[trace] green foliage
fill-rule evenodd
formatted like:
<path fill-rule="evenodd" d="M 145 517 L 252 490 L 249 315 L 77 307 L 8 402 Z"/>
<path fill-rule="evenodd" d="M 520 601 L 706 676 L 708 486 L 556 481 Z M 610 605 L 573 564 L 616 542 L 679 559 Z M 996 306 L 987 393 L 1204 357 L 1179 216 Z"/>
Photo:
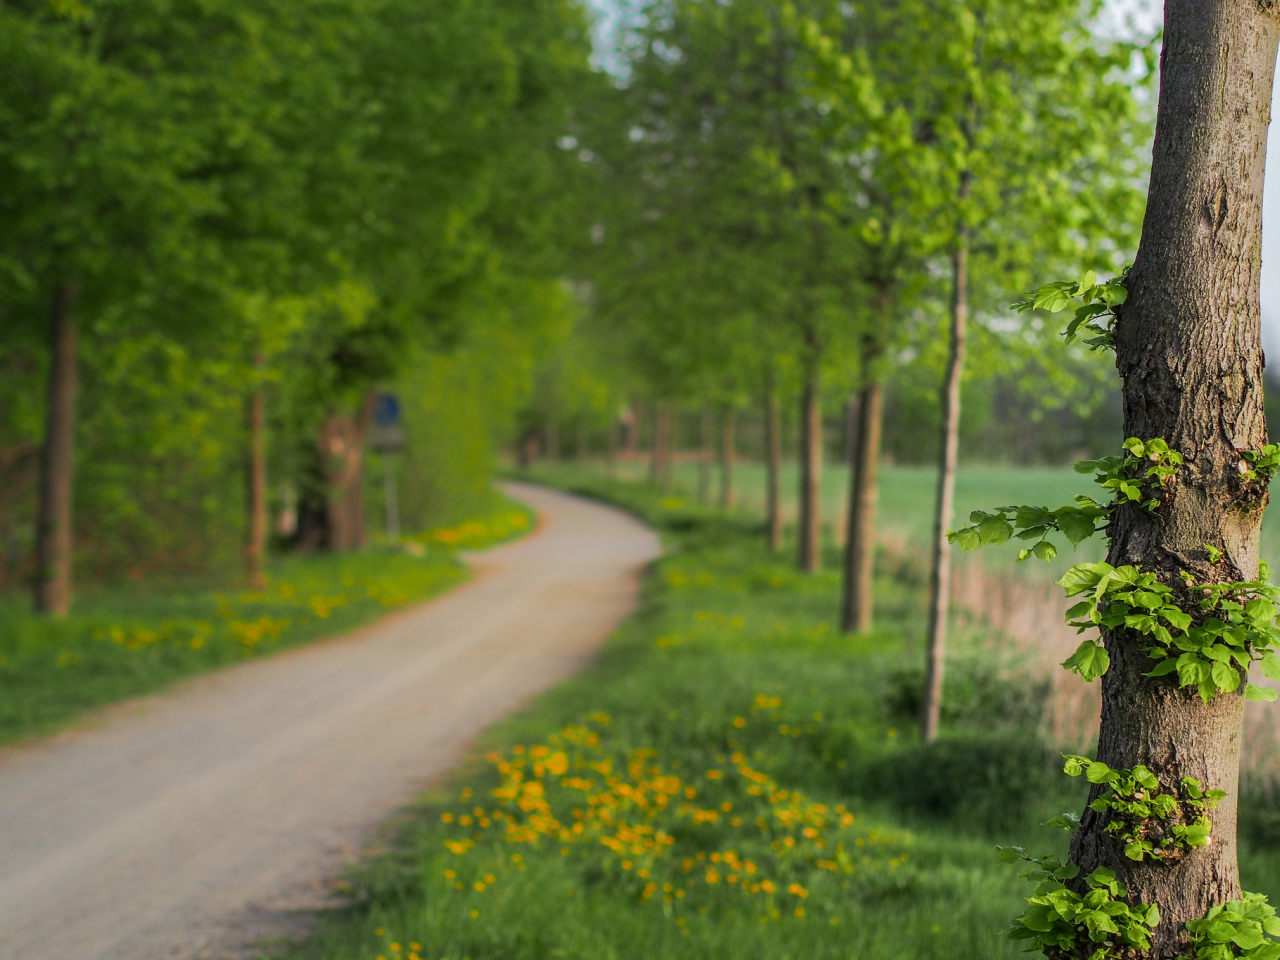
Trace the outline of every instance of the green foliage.
<path fill-rule="evenodd" d="M 842 636 L 831 620 L 840 583 L 834 571 L 809 578 L 768 554 L 753 523 L 635 483 L 609 482 L 565 465 L 535 468 L 532 475 L 623 504 L 660 530 L 667 550 L 646 580 L 641 606 L 581 676 L 561 685 L 480 739 L 475 759 L 410 813 L 396 843 L 345 878 L 349 905 L 323 916 L 312 940 L 286 954 L 309 960 L 372 960 L 408 956 L 470 958 L 633 956 L 677 960 L 727 956 L 756 960 L 798 955 L 889 960 L 1014 960 L 1020 948 L 997 933 L 1020 899 L 1020 880 L 990 861 L 990 842 L 1037 821 L 1069 799 L 1053 787 L 1076 784 L 1053 773 L 1044 743 L 1026 735 L 1028 715 L 1008 716 L 991 678 L 934 744 L 924 745 L 881 704 L 890 675 L 915 663 L 912 640 L 919 633 L 920 586 L 882 574 L 877 582 L 883 617 L 879 634 L 855 638 Z M 531 785 L 525 805 L 508 792 L 517 772 Z M 533 800 L 538 787 L 566 841 Z M 611 845 L 624 825 L 636 832 L 622 851 Z M 507 834 L 511 822 L 534 833 Z M 659 829 L 674 842 L 652 843 Z M 578 726 L 599 739 L 583 743 Z M 610 773 L 589 767 L 608 760 Z"/>
<path fill-rule="evenodd" d="M 1084 893 L 1078 893 L 1063 882 L 1079 877 L 1080 868 L 1074 864 L 1063 865 L 1058 859 L 1050 856 L 1031 858 L 1019 847 L 1000 848 L 1000 862 L 1028 861 L 1038 868 L 1021 875 L 1038 883 L 1025 912 L 1013 922 L 1005 935 L 1051 955 L 1077 956 L 1091 960 L 1122 960 L 1150 947 L 1150 939 L 1160 917 L 1158 905 L 1130 904 L 1127 886 L 1107 867 L 1099 867 L 1084 879 Z"/>
<path fill-rule="evenodd" d="M 1240 470 L 1242 478 L 1248 480 L 1260 480 L 1268 484 L 1280 469 L 1280 445 L 1274 444 L 1267 444 L 1257 451 L 1244 451 L 1240 454 L 1247 468 Z"/>
<path fill-rule="evenodd" d="M 1125 456 L 1078 461 L 1075 465 L 1076 473 L 1094 473 L 1094 481 L 1111 494 L 1111 500 L 1105 506 L 1089 496 L 1077 495 L 1074 504 L 1051 510 L 1047 507 L 1009 506 L 996 508 L 994 512 L 975 510 L 970 517 L 971 525 L 947 533 L 948 542 L 958 544 L 966 551 L 1006 542 L 1012 537 L 1036 541 L 1031 547 L 1020 551 L 1017 558 L 1021 561 L 1034 556 L 1048 561 L 1057 556 L 1057 548 L 1047 538 L 1053 532 L 1061 532 L 1073 546 L 1108 528 L 1112 512 L 1119 503 L 1140 502 L 1148 511 L 1159 507 L 1158 491 L 1172 482 L 1182 461 L 1181 455 L 1158 438 L 1145 442 L 1131 437 L 1124 442 Z"/>
<path fill-rule="evenodd" d="M 1185 777 L 1172 789 L 1165 788 L 1153 772 L 1143 765 L 1116 771 L 1100 761 L 1091 761 L 1087 757 L 1067 755 L 1064 772 L 1074 777 L 1084 773 L 1090 783 L 1106 784 L 1108 789 L 1089 805 L 1095 812 L 1109 814 L 1106 832 L 1112 835 L 1126 858 L 1140 862 L 1148 857 L 1165 862 L 1175 861 L 1190 849 L 1208 845 L 1213 824 L 1203 811 L 1215 808 L 1227 794 L 1221 790 L 1205 790 L 1196 778 Z"/>
<path fill-rule="evenodd" d="M 1119 317 L 1118 309 L 1127 299 L 1126 283 L 1129 270 L 1127 267 L 1120 275 L 1100 284 L 1094 271 L 1088 271 L 1080 281 L 1055 281 L 1043 285 L 1011 305 L 1020 312 L 1043 310 L 1057 314 L 1078 299 L 1083 302 L 1076 310 L 1063 335 L 1068 345 L 1079 338 L 1093 350 L 1115 350 L 1115 325 Z"/>
<path fill-rule="evenodd" d="M 1280 642 L 1280 632 L 1275 625 L 1280 591 L 1265 581 L 1197 584 L 1188 572 L 1183 578 L 1187 592 L 1199 597 L 1190 613 L 1172 601 L 1173 588 L 1158 581 L 1157 575 L 1131 566 L 1114 567 L 1102 562 L 1076 565 L 1059 581 L 1068 597 L 1092 591 L 1091 597 L 1072 606 L 1066 613 L 1067 622 L 1082 631 L 1093 626 L 1103 630 L 1125 629 L 1151 638 L 1155 643 L 1145 651 L 1157 663 L 1147 676 L 1161 676 L 1177 673 L 1180 686 L 1195 687 L 1206 702 L 1216 693 L 1236 691 L 1254 660 L 1269 679 L 1280 679 L 1280 662 L 1274 649 Z M 1245 694 L 1251 699 L 1274 700 L 1275 692 L 1250 685 Z M 1091 673 L 1089 679 L 1106 671 L 1105 662 L 1101 670 Z M 1063 665 L 1076 669 L 1075 657 Z"/>
<path fill-rule="evenodd" d="M 1230 902 L 1213 907 L 1204 918 L 1190 921 L 1185 925 L 1191 934 L 1192 955 L 1187 960 L 1234 960 L 1241 957 L 1250 960 L 1280 960 L 1280 944 L 1267 936 L 1280 937 L 1280 921 L 1264 895 L 1245 893 L 1242 900 Z"/>

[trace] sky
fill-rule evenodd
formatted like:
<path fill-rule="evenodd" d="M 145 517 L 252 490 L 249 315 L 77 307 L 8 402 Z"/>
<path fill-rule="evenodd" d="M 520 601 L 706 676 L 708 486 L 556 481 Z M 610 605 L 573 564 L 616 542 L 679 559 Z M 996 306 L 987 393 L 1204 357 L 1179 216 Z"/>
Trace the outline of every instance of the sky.
<path fill-rule="evenodd" d="M 1280 122 L 1273 122 L 1269 132 L 1267 173 L 1264 191 L 1261 299 L 1264 349 L 1268 355 L 1277 358 L 1273 372 L 1280 372 Z M 1153 0 L 1106 0 L 1106 9 L 1099 26 L 1101 31 L 1123 34 L 1134 28 L 1146 33 L 1159 24 L 1163 11 L 1161 5 Z M 596 12 L 598 20 L 597 37 L 598 44 L 605 44 L 626 0 L 587 0 L 589 6 Z M 1276 85 L 1273 96 L 1272 117 L 1280 116 L 1280 84 Z M 608 54 L 598 57 L 598 62 L 608 67 Z"/>

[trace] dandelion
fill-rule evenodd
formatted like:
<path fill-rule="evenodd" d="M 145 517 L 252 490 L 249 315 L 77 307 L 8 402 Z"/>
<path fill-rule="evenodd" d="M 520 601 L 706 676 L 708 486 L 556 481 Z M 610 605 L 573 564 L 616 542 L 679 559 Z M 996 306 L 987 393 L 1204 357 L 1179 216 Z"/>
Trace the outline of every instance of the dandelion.
<path fill-rule="evenodd" d="M 792 895 L 802 898 L 806 898 L 808 895 L 808 891 L 798 883 L 793 883 L 788 888 L 787 892 Z"/>
<path fill-rule="evenodd" d="M 760 883 L 760 889 L 767 894 L 773 894 L 777 888 L 771 881 L 765 880 Z"/>

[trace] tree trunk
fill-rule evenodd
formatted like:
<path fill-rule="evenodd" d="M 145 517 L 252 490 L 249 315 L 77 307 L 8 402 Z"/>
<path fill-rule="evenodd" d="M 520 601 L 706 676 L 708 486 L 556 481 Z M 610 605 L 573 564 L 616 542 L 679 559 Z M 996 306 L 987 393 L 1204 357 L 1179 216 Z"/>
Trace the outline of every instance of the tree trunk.
<path fill-rule="evenodd" d="M 860 408 L 857 394 L 852 394 L 846 404 L 845 427 L 845 439 L 843 455 L 843 462 L 848 465 L 851 471 L 855 470 L 857 459 L 858 422 Z"/>
<path fill-rule="evenodd" d="M 958 454 L 958 435 L 967 314 L 967 264 L 968 242 L 967 231 L 963 227 L 952 254 L 953 284 L 950 311 L 949 353 L 942 395 L 941 439 L 932 548 L 925 687 L 922 711 L 922 737 L 927 742 L 935 739 L 938 729 L 945 660 L 945 647 L 950 584 L 949 545 L 946 538 L 952 515 L 955 472 Z"/>
<path fill-rule="evenodd" d="M 1156 513 L 1122 505 L 1113 519 L 1109 561 L 1157 572 L 1186 609 L 1190 600 L 1177 574 L 1188 569 L 1198 582 L 1253 580 L 1257 574 L 1260 524 L 1268 496 L 1259 484 L 1241 481 L 1239 452 L 1265 444 L 1259 298 L 1263 173 L 1280 16 L 1276 4 L 1245 0 L 1168 0 L 1153 164 L 1140 248 L 1128 281 L 1129 296 L 1117 325 L 1117 366 L 1122 379 L 1125 436 L 1165 439 L 1185 461 Z M 1070 853 L 1085 873 L 1107 863 L 1129 884 L 1132 900 L 1159 904 L 1161 918 L 1151 956 L 1160 960 L 1177 956 L 1186 945 L 1185 921 L 1203 917 L 1212 906 L 1240 897 L 1236 844 L 1236 805 L 1244 687 L 1203 704 L 1195 692 L 1177 688 L 1174 677 L 1144 678 L 1151 665 L 1139 639 L 1116 631 L 1104 639 L 1112 661 L 1102 681 L 1103 702 L 1098 757 L 1113 767 L 1148 766 L 1168 785 L 1187 775 L 1230 794 L 1212 814 L 1214 840 L 1173 865 L 1128 862 L 1113 849 L 1100 814 L 1086 809 Z M 1225 562 L 1209 564 L 1205 544 L 1225 550 Z"/>
<path fill-rule="evenodd" d="M 719 505 L 722 509 L 730 509 L 736 504 L 736 497 L 734 482 L 735 450 L 735 414 L 731 408 L 725 408 L 722 414 L 719 459 L 720 482 Z"/>
<path fill-rule="evenodd" d="M 76 283 L 65 283 L 55 288 L 50 317 L 51 364 L 48 391 L 45 443 L 42 451 L 37 536 L 37 564 L 34 605 L 37 612 L 63 618 L 69 611 L 72 583 L 73 491 L 73 454 L 75 427 L 75 399 L 77 380 L 77 328 L 73 313 L 78 292 Z"/>
<path fill-rule="evenodd" d="M 770 366 L 766 374 L 764 401 L 765 405 L 764 417 L 766 458 L 766 516 L 770 549 L 776 553 L 781 551 L 783 530 L 781 503 L 781 455 L 780 418 L 773 371 Z"/>
<path fill-rule="evenodd" d="M 850 497 L 843 591 L 842 627 L 847 632 L 865 632 L 871 630 L 873 605 L 872 580 L 875 544 L 875 510 L 877 491 L 876 480 L 880 449 L 882 417 L 882 383 L 874 380 L 864 386 L 855 405 L 858 412 L 854 461 L 851 465 Z"/>
<path fill-rule="evenodd" d="M 374 393 L 370 390 L 357 413 L 332 414 L 326 421 L 321 434 L 321 455 L 326 467 L 328 542 L 329 549 L 338 552 L 362 548 L 365 542 L 365 529 L 363 511 L 362 468 L 365 439 L 372 413 Z"/>
<path fill-rule="evenodd" d="M 698 499 L 701 504 L 709 504 L 711 497 L 712 435 L 713 429 L 711 408 L 705 402 L 700 409 L 699 424 L 698 487 Z"/>
<path fill-rule="evenodd" d="M 820 500 L 821 450 L 822 446 L 818 364 L 815 358 L 808 362 L 801 402 L 801 417 L 800 494 L 798 559 L 800 568 L 806 572 L 816 572 L 821 565 L 820 546 L 821 515 Z"/>
<path fill-rule="evenodd" d="M 268 530 L 266 494 L 267 487 L 264 392 L 261 374 L 265 359 L 259 354 L 254 361 L 256 381 L 248 399 L 247 414 L 249 441 L 247 472 L 248 526 L 245 550 L 246 574 L 250 587 L 254 589 L 263 589 L 265 585 L 264 567 Z"/>
<path fill-rule="evenodd" d="M 588 456 L 589 436 L 589 426 L 587 416 L 583 414 L 579 416 L 577 424 L 577 434 L 575 446 L 575 459 L 580 462 L 585 462 Z"/>

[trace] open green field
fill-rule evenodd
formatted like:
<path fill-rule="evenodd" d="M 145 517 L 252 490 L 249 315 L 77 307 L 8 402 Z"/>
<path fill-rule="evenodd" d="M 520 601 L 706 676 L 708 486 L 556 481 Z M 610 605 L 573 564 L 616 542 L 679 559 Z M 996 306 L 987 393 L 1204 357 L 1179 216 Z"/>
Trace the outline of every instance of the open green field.
<path fill-rule="evenodd" d="M 400 607 L 432 597 L 466 579 L 466 568 L 455 555 L 458 548 L 481 548 L 529 530 L 533 515 L 522 505 L 496 495 L 484 513 L 459 525 L 429 531 L 394 549 L 384 547 L 357 554 L 313 554 L 280 558 L 269 565 L 265 590 L 148 581 L 87 587 L 68 618 L 58 620 L 32 614 L 26 594 L 0 595 L 0 743 L 55 729 L 97 706 L 153 691 L 178 679 L 348 631 Z"/>
<path fill-rule="evenodd" d="M 1053 507 L 1068 504 L 1076 494 L 1098 495 L 1089 475 L 1078 474 L 1069 466 L 1024 467 L 972 464 L 961 466 L 957 471 L 953 528 L 966 522 L 971 510 L 1023 503 Z M 924 554 L 932 533 L 936 479 L 935 467 L 885 464 L 879 470 L 878 522 L 882 535 L 912 553 Z M 1070 564 L 1103 558 L 1100 541 L 1083 543 L 1076 551 L 1060 540 L 1061 555 L 1054 563 L 1029 562 L 1014 566 L 1019 545 L 1015 542 L 965 557 L 961 562 L 972 559 L 1025 575 L 1057 578 Z M 734 479 L 739 511 L 752 516 L 762 516 L 765 502 L 765 472 L 762 464 L 746 461 L 735 464 Z M 847 511 L 849 471 L 845 464 L 825 464 L 822 477 L 822 515 L 826 524 L 842 523 Z M 1280 570 L 1280 512 L 1270 510 L 1263 523 L 1262 552 L 1274 569 Z M 797 514 L 798 469 L 794 463 L 785 463 L 782 472 L 783 509 L 786 519 L 793 522 Z M 679 462 L 673 470 L 673 493 L 695 499 L 698 489 L 698 468 L 693 462 Z M 638 481 L 647 476 L 647 465 L 632 461 L 619 464 L 619 478 Z M 603 476 L 606 468 L 598 462 L 576 468 Z M 713 471 L 712 496 L 718 492 L 718 475 Z"/>
<path fill-rule="evenodd" d="M 1037 736 L 1041 691 L 978 654 L 982 630 L 956 624 L 941 740 L 927 747 L 915 738 L 924 585 L 911 564 L 879 571 L 879 630 L 873 635 L 843 637 L 835 628 L 837 573 L 804 576 L 764 549 L 758 525 L 632 484 L 613 483 L 562 468 L 535 476 L 624 504 L 661 530 L 668 550 L 647 581 L 642 606 L 588 670 L 487 734 L 470 763 L 446 786 L 431 794 L 400 823 L 387 848 L 339 885 L 349 904 L 322 917 L 314 937 L 289 955 L 296 960 L 537 960 L 545 958 L 829 958 L 843 960 L 986 960 L 1019 955 L 1021 947 L 999 936 L 1029 891 L 1014 868 L 995 864 L 995 844 L 1020 843 L 1040 852 L 1063 848 L 1066 836 L 1038 825 L 1049 816 L 1083 806 L 1081 784 L 1062 775 L 1057 753 Z M 1253 845 L 1244 856 L 1246 886 L 1270 892 L 1280 890 L 1271 847 Z"/>

